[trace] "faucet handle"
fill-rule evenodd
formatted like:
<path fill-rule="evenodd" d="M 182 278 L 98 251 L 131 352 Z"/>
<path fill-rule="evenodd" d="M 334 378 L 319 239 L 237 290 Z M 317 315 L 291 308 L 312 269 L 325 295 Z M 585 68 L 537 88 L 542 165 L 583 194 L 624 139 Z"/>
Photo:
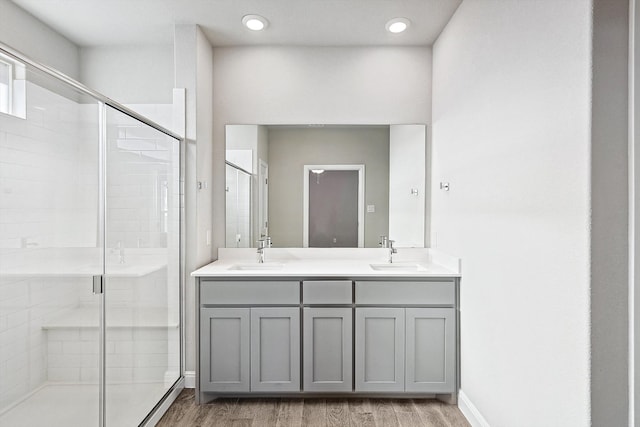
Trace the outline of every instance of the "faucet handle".
<path fill-rule="evenodd" d="M 388 246 L 390 249 L 392 253 L 397 253 L 397 249 L 396 248 L 395 249 L 393 245 L 395 242 L 395 240 L 389 240 L 388 242 Z"/>

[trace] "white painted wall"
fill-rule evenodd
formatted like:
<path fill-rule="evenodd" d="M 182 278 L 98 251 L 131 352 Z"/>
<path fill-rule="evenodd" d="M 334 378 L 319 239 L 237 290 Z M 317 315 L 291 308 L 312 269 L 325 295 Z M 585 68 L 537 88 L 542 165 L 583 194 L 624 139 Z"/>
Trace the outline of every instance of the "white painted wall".
<path fill-rule="evenodd" d="M 80 79 L 84 84 L 117 101 L 124 104 L 172 104 L 172 93 L 174 85 L 173 45 L 141 46 L 128 46 L 84 47 L 80 49 Z"/>
<path fill-rule="evenodd" d="M 215 61 L 214 77 L 216 138 L 222 135 L 220 124 L 305 124 L 309 123 L 354 124 L 429 123 L 431 110 L 430 89 L 431 49 L 424 47 L 372 47 L 350 48 L 314 47 L 232 47 L 214 49 Z"/>
<path fill-rule="evenodd" d="M 590 424 L 590 314 L 589 309 L 590 241 L 590 130 L 591 2 L 546 0 L 530 1 L 475 0 L 463 2 L 434 46 L 433 93 L 433 139 L 432 240 L 437 248 L 464 259 L 461 295 L 462 337 L 462 407 L 474 406 L 490 426 L 585 426 Z M 449 193 L 435 187 L 441 181 L 451 182 Z"/>
<path fill-rule="evenodd" d="M 257 167 L 258 161 L 257 157 L 258 145 L 258 125 L 231 125 L 225 127 L 226 154 L 225 159 L 243 168 L 249 172 L 255 174 L 258 172 Z M 243 154 L 250 150 L 249 162 L 247 163 L 246 159 L 241 160 L 235 153 L 237 151 Z"/>
<path fill-rule="evenodd" d="M 212 247 L 224 245 L 225 238 L 224 227 L 212 236 L 212 246 L 207 242 L 207 232 L 211 229 L 213 204 L 211 190 L 213 177 L 212 164 L 213 152 L 212 139 L 213 95 L 212 90 L 213 52 L 210 44 L 198 26 L 191 24 L 180 24 L 175 26 L 175 86 L 186 89 L 185 190 L 185 238 L 186 242 L 185 267 L 185 344 L 186 370 L 191 371 L 195 370 L 195 280 L 189 276 L 190 272 L 212 261 L 213 256 Z M 224 185 L 225 179 L 224 156 L 224 146 L 215 154 L 221 162 L 215 181 L 221 189 L 222 200 L 215 205 L 218 218 L 224 218 Z M 198 180 L 206 184 L 206 188 L 197 189 Z"/>
<path fill-rule="evenodd" d="M 0 42 L 8 45 L 35 60 L 58 70 L 73 78 L 79 78 L 79 51 L 77 46 L 42 22 L 9 0 L 0 0 Z"/>

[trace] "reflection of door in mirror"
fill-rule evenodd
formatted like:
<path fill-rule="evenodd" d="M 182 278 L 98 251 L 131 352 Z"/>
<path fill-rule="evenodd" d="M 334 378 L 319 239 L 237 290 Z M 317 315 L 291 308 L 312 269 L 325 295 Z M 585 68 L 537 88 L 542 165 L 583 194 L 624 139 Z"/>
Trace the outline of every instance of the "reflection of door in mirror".
<path fill-rule="evenodd" d="M 260 158 L 259 160 L 258 192 L 258 202 L 259 206 L 258 213 L 258 218 L 259 236 L 262 238 L 269 235 L 268 228 L 268 164 Z"/>
<path fill-rule="evenodd" d="M 363 230 L 359 226 L 362 222 L 361 218 L 364 216 L 363 199 L 364 165 L 325 165 L 317 166 L 305 165 L 305 198 L 304 217 L 306 226 L 304 232 L 304 246 L 311 247 L 364 247 Z"/>
<path fill-rule="evenodd" d="M 243 248 L 251 247 L 251 213 L 250 209 L 251 189 L 251 174 L 241 168 L 227 162 L 226 170 L 226 247 Z"/>

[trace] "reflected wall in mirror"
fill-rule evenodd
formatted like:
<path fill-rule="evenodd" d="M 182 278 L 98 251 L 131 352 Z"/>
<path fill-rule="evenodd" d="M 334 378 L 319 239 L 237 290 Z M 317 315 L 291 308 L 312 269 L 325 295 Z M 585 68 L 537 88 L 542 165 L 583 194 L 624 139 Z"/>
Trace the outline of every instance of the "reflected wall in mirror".
<path fill-rule="evenodd" d="M 425 158 L 426 130 L 424 125 L 226 125 L 227 192 L 226 205 L 226 247 L 256 247 L 259 239 L 267 235 L 271 236 L 273 247 L 377 247 L 381 235 L 390 236 L 398 247 L 424 247 L 425 199 Z M 359 192 L 339 192 L 327 200 L 322 210 L 310 203 L 309 196 L 323 178 L 323 173 L 310 172 L 317 164 L 329 169 L 348 169 L 352 166 L 363 166 L 357 185 Z M 339 213 L 346 203 L 358 205 L 358 221 L 347 220 Z M 342 188 L 345 184 L 340 184 L 327 175 L 324 184 L 331 182 L 335 189 Z M 337 226 L 356 228 L 352 230 L 331 228 Z M 310 235 L 322 235 L 321 239 L 309 239 Z M 346 239 L 350 234 L 358 236 L 358 240 Z M 309 224 L 309 218 L 313 218 L 316 225 Z M 318 231 L 318 224 L 325 228 Z"/>

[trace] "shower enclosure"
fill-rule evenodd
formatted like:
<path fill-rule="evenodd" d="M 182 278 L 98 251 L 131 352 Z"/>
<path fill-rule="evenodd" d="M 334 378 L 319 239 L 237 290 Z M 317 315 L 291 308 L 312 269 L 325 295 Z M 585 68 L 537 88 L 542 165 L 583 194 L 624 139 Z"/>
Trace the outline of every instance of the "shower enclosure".
<path fill-rule="evenodd" d="M 181 138 L 124 107 L 27 58 L 5 46 L 0 46 L 0 426 L 135 426 L 147 423 L 164 400 L 182 386 L 180 190 Z"/>

